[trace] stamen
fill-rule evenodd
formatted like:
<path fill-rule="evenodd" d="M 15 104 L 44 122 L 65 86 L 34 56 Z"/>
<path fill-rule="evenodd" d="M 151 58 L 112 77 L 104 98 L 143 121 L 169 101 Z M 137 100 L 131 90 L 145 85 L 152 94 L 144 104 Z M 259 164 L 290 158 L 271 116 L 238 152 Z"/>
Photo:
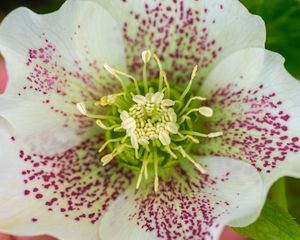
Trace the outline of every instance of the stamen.
<path fill-rule="evenodd" d="M 203 106 L 205 107 L 200 107 L 198 111 L 199 111 L 199 113 L 206 117 L 212 117 L 213 115 L 213 110 L 211 108 L 207 107 Z"/>
<path fill-rule="evenodd" d="M 211 108 L 207 107 L 203 106 L 205 107 L 195 108 L 190 110 L 183 116 L 187 116 L 193 112 L 198 112 L 202 115 L 206 117 L 212 117 L 213 113 L 213 110 Z"/>
<path fill-rule="evenodd" d="M 123 138 L 124 137 L 119 137 L 121 138 L 111 139 L 106 141 L 101 147 L 98 151 L 99 153 L 102 152 L 109 143 L 121 141 Z"/>
<path fill-rule="evenodd" d="M 86 116 L 87 115 L 87 111 L 84 103 L 82 102 L 80 102 L 76 104 L 76 106 L 78 110 L 81 114 Z"/>
<path fill-rule="evenodd" d="M 159 68 L 159 91 L 161 91 L 163 87 L 163 72 L 164 74 L 163 69 L 161 63 L 159 59 L 155 53 L 154 56 L 153 56 Z"/>
<path fill-rule="evenodd" d="M 114 104 L 117 97 L 124 95 L 123 91 L 122 93 L 114 94 L 101 97 L 101 99 L 100 100 L 95 102 L 94 105 L 97 106 L 101 105 L 102 106 L 112 105 Z"/>
<path fill-rule="evenodd" d="M 144 176 L 147 181 L 148 178 L 148 169 L 147 167 L 149 162 L 148 158 L 145 162 L 144 172 Z M 151 151 L 150 154 L 149 158 L 151 158 Z"/>
<path fill-rule="evenodd" d="M 159 133 L 159 138 L 160 142 L 164 145 L 169 145 L 171 142 L 171 140 L 167 131 L 164 130 Z"/>
<path fill-rule="evenodd" d="M 169 107 L 174 106 L 175 102 L 172 100 L 169 99 L 165 99 L 161 101 L 161 104 L 166 107 Z"/>
<path fill-rule="evenodd" d="M 154 93 L 151 97 L 151 102 L 156 103 L 161 103 L 164 97 L 164 94 L 161 92 L 158 92 Z"/>
<path fill-rule="evenodd" d="M 181 133 L 189 135 L 192 135 L 200 137 L 205 137 L 205 138 L 209 136 L 206 134 L 201 133 L 193 131 L 184 130 L 182 131 L 181 132 Z"/>
<path fill-rule="evenodd" d="M 162 72 L 162 76 L 165 84 L 166 86 L 166 98 L 169 98 L 170 96 L 170 87 L 168 82 L 167 77 L 165 72 Z"/>
<path fill-rule="evenodd" d="M 166 129 L 170 132 L 174 134 L 177 134 L 178 132 L 178 127 L 176 123 L 172 122 L 167 122 L 166 125 Z"/>
<path fill-rule="evenodd" d="M 124 80 L 117 75 L 114 70 L 115 69 L 113 69 L 107 64 L 105 64 L 103 65 L 105 69 L 117 79 L 120 83 L 125 93 L 128 94 L 128 93 Z"/>
<path fill-rule="evenodd" d="M 135 103 L 142 104 L 143 106 L 146 102 L 147 101 L 146 97 L 145 97 L 141 95 L 134 95 L 132 99 Z"/>
<path fill-rule="evenodd" d="M 101 128 L 107 130 L 111 130 L 119 126 L 118 124 L 113 125 L 109 127 L 105 125 L 102 121 L 98 119 L 97 121 L 96 119 L 96 124 Z"/>
<path fill-rule="evenodd" d="M 124 110 L 124 111 L 121 112 L 120 115 L 121 120 L 124 121 L 128 118 L 130 117 L 128 112 Z"/>
<path fill-rule="evenodd" d="M 112 70 L 116 71 L 114 72 L 128 78 L 132 80 L 135 86 L 137 93 L 140 94 L 140 90 L 139 88 L 137 79 L 130 75 L 115 69 Z"/>
<path fill-rule="evenodd" d="M 101 158 L 101 163 L 102 161 L 103 166 L 107 165 L 111 160 L 122 152 L 125 151 L 123 150 L 127 148 L 131 148 L 133 147 L 127 144 L 121 144 L 123 145 L 119 145 L 113 152 L 106 155 Z"/>
<path fill-rule="evenodd" d="M 121 125 L 122 127 L 123 128 L 127 130 L 133 129 L 133 131 L 136 127 L 136 122 L 134 118 L 130 117 L 122 121 Z"/>
<path fill-rule="evenodd" d="M 154 149 L 154 170 L 155 174 L 154 181 L 154 191 L 157 192 L 158 192 L 159 181 L 158 176 L 158 160 L 157 151 L 158 150 Z"/>
<path fill-rule="evenodd" d="M 142 58 L 144 63 L 143 72 L 143 76 L 144 88 L 145 92 L 148 92 L 148 88 L 147 75 L 147 65 L 151 57 L 151 52 L 148 50 L 144 50 L 142 54 Z"/>
<path fill-rule="evenodd" d="M 175 138 L 172 140 L 177 141 L 183 141 L 187 139 L 189 139 L 193 142 L 197 144 L 199 143 L 199 140 L 190 135 L 182 135 L 179 131 L 178 134 L 180 137 L 181 138 Z"/>
<path fill-rule="evenodd" d="M 136 189 L 139 189 L 140 184 L 142 179 L 142 177 L 144 170 L 145 166 L 145 162 L 144 160 L 141 168 L 140 171 L 136 185 Z"/>
<path fill-rule="evenodd" d="M 192 163 L 193 163 L 196 168 L 203 174 L 205 173 L 205 171 L 203 167 L 198 163 L 190 156 L 186 153 L 182 147 L 183 146 L 180 146 L 176 148 L 182 155 L 183 157 L 187 159 Z"/>
<path fill-rule="evenodd" d="M 184 115 L 179 119 L 178 124 L 180 125 L 185 121 L 189 121 L 192 119 L 189 117 L 190 116 Z"/>
<path fill-rule="evenodd" d="M 136 134 L 132 134 L 131 137 L 131 143 L 134 149 L 138 150 L 139 146 L 138 141 Z"/>
<path fill-rule="evenodd" d="M 204 101 L 207 99 L 199 96 L 195 96 L 195 97 L 190 98 L 186 105 L 185 106 L 178 115 L 179 116 L 181 116 L 188 108 L 192 101 L 197 100 Z"/>
<path fill-rule="evenodd" d="M 119 118 L 114 116 L 101 115 L 93 114 L 89 114 L 88 115 L 87 110 L 84 103 L 82 102 L 78 103 L 77 102 L 76 106 L 78 110 L 81 114 L 90 118 L 97 119 L 115 120 L 119 120 Z"/>
<path fill-rule="evenodd" d="M 197 65 L 196 65 L 193 70 L 191 76 L 190 80 L 186 88 L 180 97 L 179 100 L 182 101 L 188 92 L 189 92 L 192 85 L 193 79 L 195 78 L 198 67 Z"/>
<path fill-rule="evenodd" d="M 176 154 L 171 150 L 170 146 L 165 146 L 162 150 L 166 152 L 170 155 L 175 159 L 177 159 L 178 158 Z"/>
<path fill-rule="evenodd" d="M 107 154 L 101 158 L 101 163 L 102 161 L 103 166 L 107 165 L 114 157 L 115 156 L 111 153 Z"/>
<path fill-rule="evenodd" d="M 210 133 L 206 136 L 209 138 L 213 138 L 218 137 L 223 135 L 223 132 L 214 132 Z"/>

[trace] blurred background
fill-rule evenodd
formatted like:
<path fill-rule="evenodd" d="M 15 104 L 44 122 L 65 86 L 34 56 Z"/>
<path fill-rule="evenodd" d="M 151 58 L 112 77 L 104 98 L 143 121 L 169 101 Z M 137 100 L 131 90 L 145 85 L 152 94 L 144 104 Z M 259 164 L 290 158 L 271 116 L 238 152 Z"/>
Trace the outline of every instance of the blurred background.
<path fill-rule="evenodd" d="M 59 8 L 64 1 L 65 0 L 1 0 L 0 3 L 0 15 L 1 19 L 8 13 L 12 10 L 18 7 L 23 6 L 27 7 L 38 13 L 46 13 L 51 12 Z"/>
<path fill-rule="evenodd" d="M 266 48 L 273 51 L 278 52 L 286 58 L 286 67 L 291 74 L 298 79 L 300 79 L 300 0 L 241 0 L 242 3 L 253 13 L 261 16 L 265 20 L 267 31 L 267 37 Z M 64 1 L 62 0 L 0 0 L 0 21 L 12 10 L 20 6 L 25 6 L 39 13 L 46 13 L 51 12 L 59 8 Z M 289 178 L 285 178 L 288 204 L 290 214 L 300 223 L 300 180 Z"/>

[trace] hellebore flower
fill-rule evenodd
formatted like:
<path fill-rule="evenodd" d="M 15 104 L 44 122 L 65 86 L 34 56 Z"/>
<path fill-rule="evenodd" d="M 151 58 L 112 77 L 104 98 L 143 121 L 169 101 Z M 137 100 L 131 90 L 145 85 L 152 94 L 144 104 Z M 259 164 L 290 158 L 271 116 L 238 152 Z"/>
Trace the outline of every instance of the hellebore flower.
<path fill-rule="evenodd" d="M 265 35 L 264 23 L 259 17 L 251 15 L 237 0 L 224 0 L 108 1 L 68 0 L 55 14 L 37 15 L 24 8 L 17 9 L 4 20 L 0 28 L 0 49 L 6 61 L 9 75 L 7 90 L 0 98 L 1 160 L 0 177 L 0 232 L 25 235 L 48 234 L 65 239 L 217 239 L 224 225 L 245 226 L 257 218 L 264 202 L 268 189 L 275 180 L 284 175 L 299 177 L 300 169 L 298 156 L 299 146 L 298 112 L 299 84 L 284 70 L 282 57 L 264 49 Z"/>

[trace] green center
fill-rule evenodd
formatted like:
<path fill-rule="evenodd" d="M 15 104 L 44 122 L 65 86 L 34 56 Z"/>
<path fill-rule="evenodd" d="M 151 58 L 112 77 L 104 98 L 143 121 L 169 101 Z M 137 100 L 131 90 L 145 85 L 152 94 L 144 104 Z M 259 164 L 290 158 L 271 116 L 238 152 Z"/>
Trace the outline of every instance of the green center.
<path fill-rule="evenodd" d="M 205 137 L 216 137 L 223 134 L 219 132 L 211 133 L 200 133 L 194 128 L 200 120 L 200 117 L 211 117 L 214 113 L 209 107 L 201 106 L 201 102 L 206 100 L 199 96 L 193 96 L 190 91 L 193 79 L 196 76 L 197 66 L 193 70 L 190 80 L 185 88 L 177 86 L 170 88 L 166 75 L 157 56 L 153 55 L 159 67 L 159 78 L 154 80 L 147 80 L 147 65 L 151 57 L 150 51 L 145 51 L 142 55 L 144 60 L 143 77 L 143 81 L 137 81 L 134 77 L 105 65 L 106 70 L 119 80 L 122 87 L 122 91 L 111 95 L 105 96 L 94 104 L 108 108 L 106 116 L 92 114 L 88 114 L 83 103 L 77 104 L 79 111 L 88 117 L 97 119 L 96 124 L 106 131 L 105 136 L 106 141 L 99 150 L 100 153 L 107 147 L 109 152 L 100 159 L 104 166 L 114 159 L 116 159 L 123 166 L 139 173 L 136 187 L 139 188 L 142 178 L 148 179 L 148 174 L 154 177 L 154 190 L 158 192 L 159 169 L 172 167 L 178 164 L 180 159 L 184 159 L 193 164 L 200 172 L 204 173 L 204 169 L 199 163 L 195 162 L 189 154 L 192 145 L 200 143 L 198 138 Z M 131 79 L 133 83 L 127 85 L 124 78 Z"/>

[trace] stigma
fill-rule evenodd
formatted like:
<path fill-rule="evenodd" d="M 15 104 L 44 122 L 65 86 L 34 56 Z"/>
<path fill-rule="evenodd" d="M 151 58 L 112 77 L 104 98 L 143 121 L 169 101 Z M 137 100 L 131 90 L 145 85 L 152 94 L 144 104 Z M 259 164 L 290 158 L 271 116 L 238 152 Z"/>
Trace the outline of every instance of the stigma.
<path fill-rule="evenodd" d="M 158 67 L 158 78 L 150 80 L 147 77 L 147 70 L 148 64 L 152 57 L 151 51 L 147 50 L 142 53 L 142 59 L 144 63 L 143 70 L 142 80 L 138 80 L 134 77 L 104 64 L 104 68 L 115 78 L 119 81 L 122 88 L 122 91 L 105 96 L 101 96 L 100 99 L 94 102 L 95 107 L 106 108 L 106 115 L 101 115 L 88 112 L 83 102 L 77 103 L 77 107 L 80 113 L 90 118 L 95 119 L 95 122 L 98 126 L 106 131 L 106 142 L 98 149 L 101 154 L 105 149 L 109 152 L 101 157 L 101 161 L 104 166 L 108 164 L 115 159 L 124 166 L 138 172 L 136 187 L 138 190 L 144 177 L 146 182 L 149 176 L 153 176 L 154 188 L 155 193 L 159 191 L 159 174 L 161 169 L 173 167 L 179 164 L 179 158 L 185 159 L 187 163 L 193 164 L 202 174 L 206 173 L 204 167 L 194 160 L 187 149 L 191 149 L 191 145 L 200 144 L 199 138 L 212 138 L 221 136 L 222 132 L 201 132 L 194 123 L 201 120 L 201 118 L 212 118 L 214 113 L 212 109 L 202 103 L 207 99 L 200 96 L 192 96 L 191 90 L 193 81 L 197 73 L 197 66 L 194 67 L 189 80 L 187 86 L 170 88 L 166 74 L 158 57 L 153 53 L 153 57 Z M 133 83 L 125 84 L 128 79 Z M 147 173 L 151 170 L 151 174 Z"/>

